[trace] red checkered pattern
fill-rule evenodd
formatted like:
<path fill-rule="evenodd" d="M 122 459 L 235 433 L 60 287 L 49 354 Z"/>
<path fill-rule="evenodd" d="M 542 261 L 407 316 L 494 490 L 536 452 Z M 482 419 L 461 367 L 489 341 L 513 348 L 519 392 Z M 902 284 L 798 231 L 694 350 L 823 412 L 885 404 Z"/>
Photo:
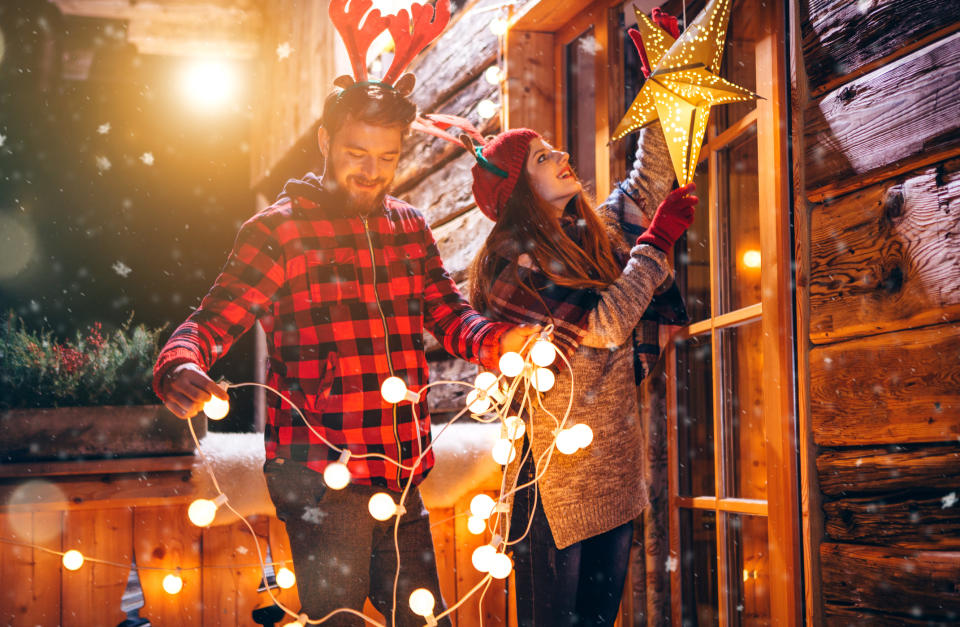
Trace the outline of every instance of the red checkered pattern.
<path fill-rule="evenodd" d="M 443 267 L 435 241 L 420 212 L 388 196 L 383 209 L 366 218 L 341 216 L 307 199 L 284 200 L 253 217 L 242 226 L 225 267 L 198 309 L 171 335 L 155 366 L 154 389 L 171 367 L 190 361 L 207 370 L 259 318 L 270 346 L 268 384 L 281 391 L 301 409 L 314 428 L 335 445 L 348 448 L 352 454 L 380 453 L 410 466 L 430 440 L 430 423 L 425 394 L 419 403 L 415 422 L 412 403 L 388 404 L 380 397 L 380 383 L 392 374 L 401 377 L 414 392 L 428 383 L 428 370 L 423 348 L 423 328 L 429 330 L 451 354 L 492 367 L 498 353 L 499 338 L 509 325 L 491 322 L 468 305 Z M 312 470 L 321 471 L 339 455 L 315 437 L 286 402 L 269 392 L 265 441 L 267 459 L 279 456 L 306 463 Z M 348 463 L 354 482 L 399 490 L 410 473 L 385 460 L 352 458 Z M 431 451 L 413 474 L 414 485 L 420 482 L 434 463 Z"/>

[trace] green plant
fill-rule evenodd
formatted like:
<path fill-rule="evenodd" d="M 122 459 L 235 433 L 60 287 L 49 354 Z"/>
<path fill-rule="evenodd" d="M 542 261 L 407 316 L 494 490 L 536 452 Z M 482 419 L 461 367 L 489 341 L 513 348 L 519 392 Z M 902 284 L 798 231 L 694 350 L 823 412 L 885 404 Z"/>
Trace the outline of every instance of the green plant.
<path fill-rule="evenodd" d="M 15 314 L 11 313 L 0 324 L 0 409 L 70 406 L 120 405 L 154 404 L 158 402 L 151 389 L 152 370 L 158 351 L 158 338 L 162 329 L 149 329 L 143 325 L 131 326 L 132 318 L 111 333 L 104 334 L 100 323 L 96 323 L 85 331 L 78 331 L 73 340 L 58 341 L 49 330 L 30 331 Z"/>

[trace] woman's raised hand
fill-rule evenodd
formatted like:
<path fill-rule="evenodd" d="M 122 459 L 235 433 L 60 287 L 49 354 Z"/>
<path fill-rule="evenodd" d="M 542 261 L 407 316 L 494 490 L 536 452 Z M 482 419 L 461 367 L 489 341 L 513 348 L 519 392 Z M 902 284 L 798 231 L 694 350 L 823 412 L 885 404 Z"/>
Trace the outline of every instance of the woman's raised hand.
<path fill-rule="evenodd" d="M 694 208 L 699 200 L 697 196 L 692 195 L 696 188 L 695 183 L 690 183 L 670 192 L 658 207 L 650 224 L 646 231 L 638 237 L 637 244 L 648 244 L 656 247 L 665 252 L 669 252 L 686 229 L 692 224 L 694 217 Z"/>

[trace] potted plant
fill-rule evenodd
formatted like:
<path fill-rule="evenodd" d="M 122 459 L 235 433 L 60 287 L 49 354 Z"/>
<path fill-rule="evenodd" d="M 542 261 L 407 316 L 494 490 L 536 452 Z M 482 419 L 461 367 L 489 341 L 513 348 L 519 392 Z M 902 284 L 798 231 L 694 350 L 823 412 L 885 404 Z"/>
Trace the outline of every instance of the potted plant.
<path fill-rule="evenodd" d="M 160 329 L 149 329 L 143 325 L 131 326 L 131 319 L 111 333 L 104 333 L 100 323 L 78 332 L 72 340 L 57 340 L 50 331 L 31 332 L 14 313 L 0 321 L 0 462 L 151 456 L 156 455 L 191 454 L 195 448 L 186 424 L 160 405 L 151 388 L 152 368 L 157 354 Z M 194 418 L 199 438 L 206 432 L 205 419 Z"/>

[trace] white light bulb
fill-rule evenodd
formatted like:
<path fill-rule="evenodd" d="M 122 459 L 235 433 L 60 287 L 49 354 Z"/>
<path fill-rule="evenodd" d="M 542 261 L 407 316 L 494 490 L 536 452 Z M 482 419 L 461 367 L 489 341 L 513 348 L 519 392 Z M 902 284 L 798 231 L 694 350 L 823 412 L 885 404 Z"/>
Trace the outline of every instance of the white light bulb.
<path fill-rule="evenodd" d="M 533 345 L 530 352 L 531 359 L 536 366 L 546 367 L 552 364 L 556 357 L 556 349 L 554 345 L 547 340 L 542 339 L 536 341 Z"/>
<path fill-rule="evenodd" d="M 486 530 L 487 526 L 483 519 L 473 515 L 468 517 L 467 526 L 470 533 L 474 535 L 480 535 Z"/>
<path fill-rule="evenodd" d="M 535 368 L 531 378 L 535 388 L 541 392 L 546 392 L 553 388 L 555 383 L 555 376 L 553 372 L 546 368 Z"/>
<path fill-rule="evenodd" d="M 516 440 L 524 436 L 525 432 L 525 425 L 522 419 L 517 416 L 510 416 L 505 421 L 506 437 L 511 440 Z"/>
<path fill-rule="evenodd" d="M 228 401 L 219 398 L 213 395 L 203 406 L 203 411 L 210 420 L 218 420 L 222 419 L 228 414 L 230 407 Z"/>
<path fill-rule="evenodd" d="M 407 394 L 407 388 L 405 383 L 400 377 L 392 376 L 383 381 L 380 389 L 382 398 L 389 403 L 395 404 L 399 403 L 405 399 Z"/>
<path fill-rule="evenodd" d="M 503 17 L 497 17 L 491 21 L 489 27 L 491 32 L 495 35 L 499 37 L 503 35 L 507 32 L 509 24 L 507 20 Z"/>
<path fill-rule="evenodd" d="M 349 484 L 351 476 L 349 471 L 346 465 L 338 461 L 327 465 L 323 473 L 324 481 L 329 488 L 336 490 L 342 489 Z"/>
<path fill-rule="evenodd" d="M 587 425 L 583 423 L 580 423 L 573 426 L 570 430 L 574 435 L 579 448 L 585 448 L 591 444 L 594 438 L 593 430 Z"/>
<path fill-rule="evenodd" d="M 301 627 L 304 625 L 306 625 L 309 618 L 307 614 L 300 614 L 297 620 L 286 623 L 283 627 Z"/>
<path fill-rule="evenodd" d="M 281 567 L 276 573 L 275 577 L 277 585 L 282 589 L 289 589 L 295 586 L 296 580 L 295 574 L 289 569 L 285 567 Z"/>
<path fill-rule="evenodd" d="M 78 550 L 70 549 L 62 557 L 62 564 L 67 570 L 74 571 L 78 570 L 83 564 L 85 559 L 82 553 Z"/>
<path fill-rule="evenodd" d="M 513 565 L 509 557 L 503 553 L 496 553 L 490 561 L 489 574 L 496 579 L 504 579 L 508 577 L 513 568 Z"/>
<path fill-rule="evenodd" d="M 480 372 L 475 379 L 474 385 L 488 394 L 496 390 L 497 384 L 497 376 L 490 372 Z"/>
<path fill-rule="evenodd" d="M 556 447 L 561 453 L 569 455 L 577 452 L 579 448 L 576 435 L 569 429 L 563 429 L 558 432 L 556 436 Z"/>
<path fill-rule="evenodd" d="M 494 557 L 497 553 L 493 546 L 486 544 L 474 550 L 471 559 L 472 564 L 477 571 L 484 572 L 489 572 L 493 562 Z"/>
<path fill-rule="evenodd" d="M 397 507 L 391 496 L 384 492 L 380 492 L 373 495 L 368 502 L 368 509 L 370 513 L 376 520 L 385 521 L 393 516 L 397 512 Z"/>
<path fill-rule="evenodd" d="M 505 376 L 514 377 L 522 373 L 524 368 L 524 359 L 519 353 L 513 352 L 506 352 L 501 357 L 498 364 L 500 370 Z"/>
<path fill-rule="evenodd" d="M 484 99 L 477 104 L 477 114 L 483 119 L 488 119 L 496 115 L 498 107 L 492 100 Z"/>
<path fill-rule="evenodd" d="M 409 598 L 409 604 L 411 609 L 415 614 L 426 617 L 432 614 L 435 606 L 435 599 L 431 592 L 424 588 L 418 588 L 413 591 Z"/>
<path fill-rule="evenodd" d="M 517 455 L 512 441 L 508 439 L 498 439 L 494 445 L 492 451 L 493 460 L 500 465 L 506 465 L 513 461 Z"/>
<path fill-rule="evenodd" d="M 482 414 L 486 412 L 491 408 L 491 400 L 479 390 L 471 390 L 466 397 L 466 404 L 473 414 Z"/>
<path fill-rule="evenodd" d="M 485 494 L 478 494 L 470 501 L 470 510 L 473 515 L 482 520 L 489 518 L 493 511 L 495 506 L 494 500 L 489 496 Z"/>
<path fill-rule="evenodd" d="M 193 524 L 199 527 L 205 527 L 210 525 L 215 518 L 218 506 L 213 500 L 205 499 L 196 499 L 190 505 L 188 509 L 188 517 Z"/>
<path fill-rule="evenodd" d="M 181 576 L 174 574 L 167 574 L 162 581 L 162 588 L 169 594 L 174 595 L 179 593 L 183 587 L 183 582 Z"/>
<path fill-rule="evenodd" d="M 484 77 L 487 82 L 492 85 L 499 85 L 501 78 L 502 74 L 500 69 L 498 65 L 494 65 L 487 68 L 487 69 L 484 73 Z"/>

